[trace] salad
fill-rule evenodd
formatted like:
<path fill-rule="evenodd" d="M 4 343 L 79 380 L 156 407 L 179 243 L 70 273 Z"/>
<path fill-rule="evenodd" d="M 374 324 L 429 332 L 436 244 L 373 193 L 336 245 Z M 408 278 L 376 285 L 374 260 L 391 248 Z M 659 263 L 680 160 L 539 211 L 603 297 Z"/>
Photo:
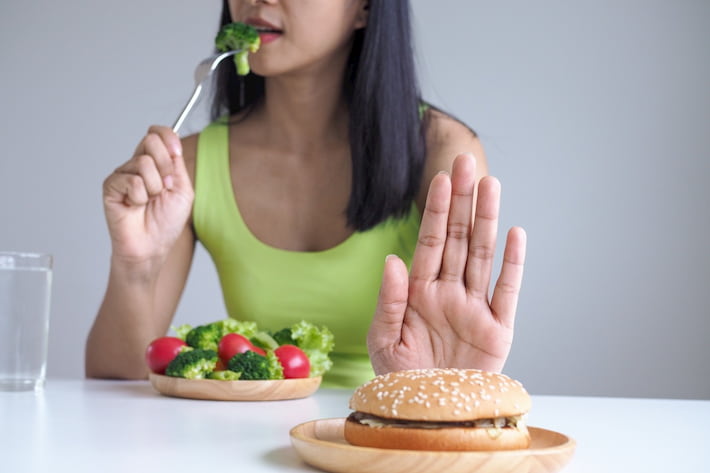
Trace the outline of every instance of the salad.
<path fill-rule="evenodd" d="M 198 326 L 182 325 L 174 329 L 176 335 L 160 337 L 152 341 L 146 349 L 145 360 L 152 373 L 188 379 L 243 380 L 271 380 L 316 377 L 321 376 L 331 368 L 332 364 L 329 355 L 334 346 L 334 336 L 327 327 L 302 321 L 274 332 L 259 329 L 255 322 L 229 318 Z"/>

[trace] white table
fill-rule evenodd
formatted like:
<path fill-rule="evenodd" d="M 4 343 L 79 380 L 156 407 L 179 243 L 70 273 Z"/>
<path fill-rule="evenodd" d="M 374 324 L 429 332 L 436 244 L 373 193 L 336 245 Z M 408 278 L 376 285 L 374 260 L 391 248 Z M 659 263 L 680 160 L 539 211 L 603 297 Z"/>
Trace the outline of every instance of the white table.
<path fill-rule="evenodd" d="M 302 463 L 290 445 L 289 429 L 297 424 L 315 419 L 347 416 L 350 391 L 322 389 L 308 399 L 271 402 L 215 402 L 170 398 L 157 394 L 148 382 L 49 379 L 44 393 L 0 393 L 0 473 L 44 472 L 169 472 L 244 473 L 317 471 Z M 563 472 L 710 472 L 710 401 L 699 401 L 537 396 L 533 395 L 533 405 L 529 424 L 565 433 L 577 440 L 577 452 Z"/>

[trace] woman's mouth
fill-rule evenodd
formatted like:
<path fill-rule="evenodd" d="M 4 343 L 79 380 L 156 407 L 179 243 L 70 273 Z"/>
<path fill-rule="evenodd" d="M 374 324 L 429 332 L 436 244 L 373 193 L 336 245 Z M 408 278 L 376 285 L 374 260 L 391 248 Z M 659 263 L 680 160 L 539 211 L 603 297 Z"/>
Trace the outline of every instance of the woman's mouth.
<path fill-rule="evenodd" d="M 268 29 L 263 29 L 257 28 L 258 34 L 259 32 L 260 41 L 262 45 L 267 44 L 276 40 L 281 36 L 282 32 L 278 30 Z"/>
<path fill-rule="evenodd" d="M 274 25 L 264 20 L 256 18 L 250 18 L 245 22 L 255 28 L 260 36 L 260 40 L 262 45 L 267 44 L 276 40 L 283 34 L 283 31 L 279 29 Z"/>

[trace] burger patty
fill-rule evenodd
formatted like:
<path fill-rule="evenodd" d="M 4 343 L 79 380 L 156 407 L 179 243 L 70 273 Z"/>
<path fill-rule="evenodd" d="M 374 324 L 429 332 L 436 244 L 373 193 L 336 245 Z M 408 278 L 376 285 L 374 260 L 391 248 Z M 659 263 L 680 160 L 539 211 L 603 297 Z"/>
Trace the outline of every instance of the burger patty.
<path fill-rule="evenodd" d="M 440 429 L 447 428 L 518 428 L 524 426 L 524 415 L 512 416 L 487 419 L 480 419 L 465 421 L 418 421 L 386 418 L 380 417 L 362 412 L 355 412 L 351 413 L 346 420 L 377 428 L 386 427 L 409 428 Z"/>

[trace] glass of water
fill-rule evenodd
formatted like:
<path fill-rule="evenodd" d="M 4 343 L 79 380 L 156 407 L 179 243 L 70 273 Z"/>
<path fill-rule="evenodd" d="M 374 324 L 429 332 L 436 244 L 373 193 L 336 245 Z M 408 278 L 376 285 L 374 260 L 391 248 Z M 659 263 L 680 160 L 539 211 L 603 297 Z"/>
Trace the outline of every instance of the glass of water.
<path fill-rule="evenodd" d="M 52 256 L 48 254 L 9 252 L 0 251 L 0 391 L 37 391 L 43 388 L 45 381 L 47 358 L 52 269 Z"/>

